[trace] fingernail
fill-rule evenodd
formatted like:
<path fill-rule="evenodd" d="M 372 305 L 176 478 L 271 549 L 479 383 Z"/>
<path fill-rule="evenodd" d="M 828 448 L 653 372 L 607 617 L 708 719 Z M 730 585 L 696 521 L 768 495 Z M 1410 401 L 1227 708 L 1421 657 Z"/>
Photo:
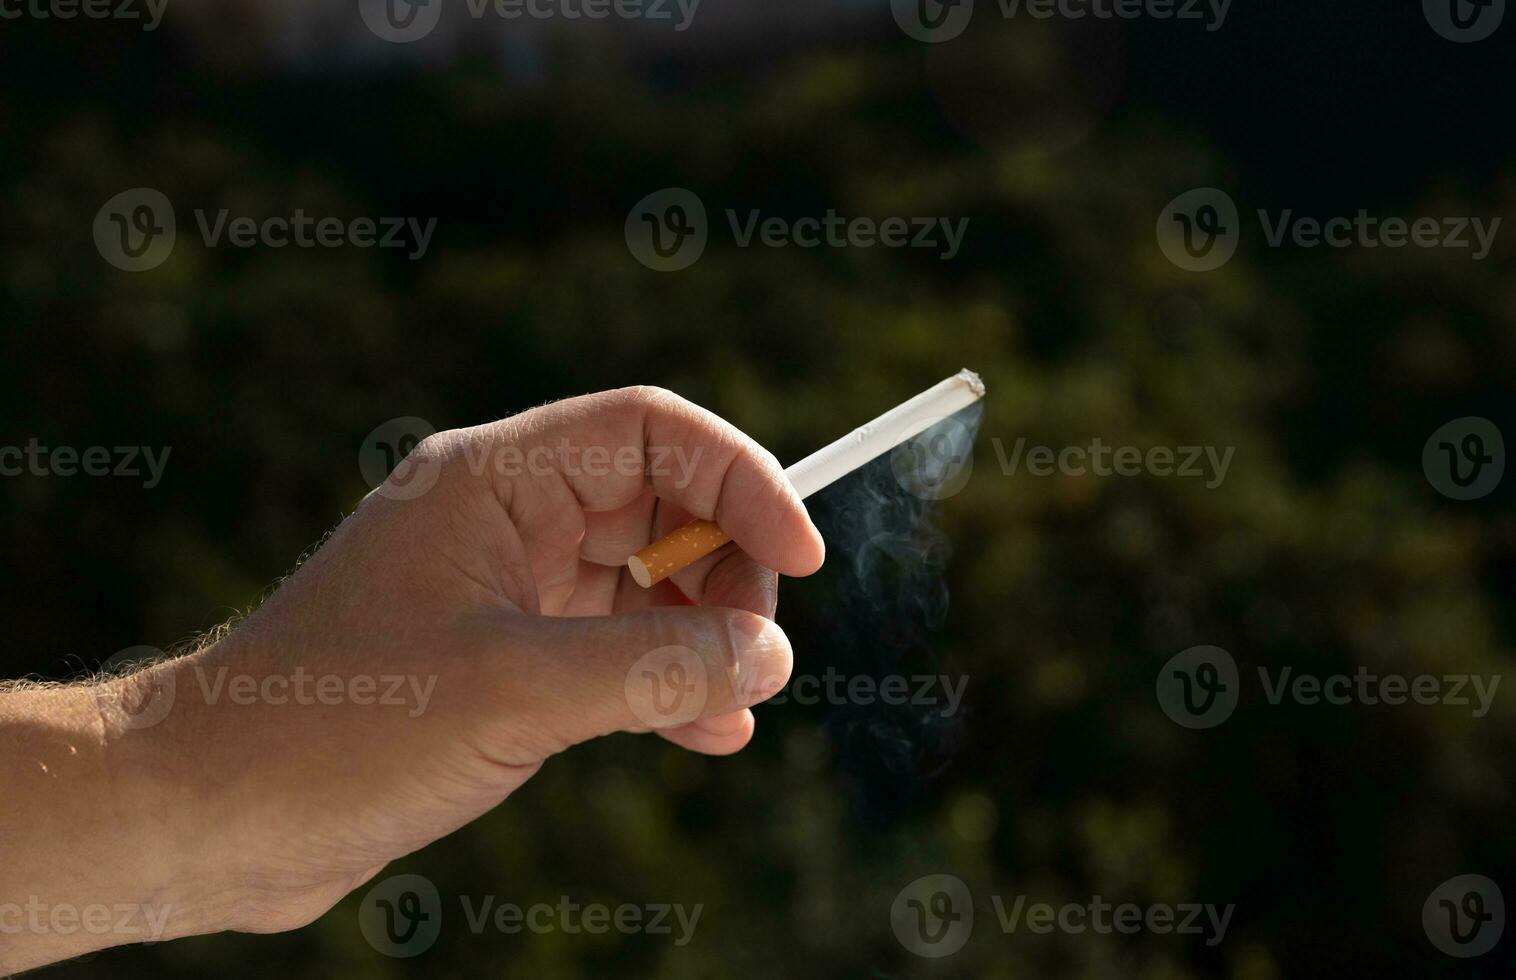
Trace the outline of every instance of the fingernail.
<path fill-rule="evenodd" d="M 746 644 L 738 663 L 734 684 L 734 703 L 741 707 L 749 707 L 773 697 L 788 681 L 792 668 L 793 659 L 791 645 L 784 631 L 772 620 L 761 620 L 761 628 Z"/>

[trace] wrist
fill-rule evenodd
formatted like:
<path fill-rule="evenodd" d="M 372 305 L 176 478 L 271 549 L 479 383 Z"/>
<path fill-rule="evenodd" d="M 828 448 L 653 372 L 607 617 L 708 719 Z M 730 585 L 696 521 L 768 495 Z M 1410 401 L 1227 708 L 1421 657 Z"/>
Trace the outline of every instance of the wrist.
<path fill-rule="evenodd" d="M 196 696 L 192 668 L 208 651 L 162 663 L 92 690 L 101 721 L 106 785 L 114 821 L 135 852 L 129 862 L 144 905 L 157 908 L 165 941 L 232 929 L 237 905 L 235 862 L 230 851 L 235 827 L 223 811 L 228 780 L 216 778 L 212 753 L 219 757 L 235 748 L 227 743 L 236 733 L 216 729 L 216 715 Z"/>
<path fill-rule="evenodd" d="M 142 774 L 158 770 L 145 742 L 128 738 L 112 707 L 126 681 L 101 685 L 26 689 L 0 694 L 0 779 L 10 797 L 0 816 L 0 840 L 5 840 L 4 861 L 0 861 L 0 975 L 32 968 L 114 946 L 163 940 L 217 930 L 219 913 L 161 820 L 162 804 L 131 788 Z"/>
<path fill-rule="evenodd" d="M 324 912 L 345 890 L 322 904 L 329 883 L 323 867 L 291 862 L 292 844 L 320 806 L 300 800 L 314 785 L 302 763 L 310 753 L 290 753 L 288 745 L 316 745 L 324 713 L 290 712 L 287 705 L 246 704 L 239 682 L 280 670 L 269 646 L 246 625 L 209 647 L 121 679 L 100 701 L 116 812 L 140 850 L 136 863 L 138 880 L 154 882 L 155 902 L 172 908 L 164 939 L 223 931 L 276 932 L 303 925 L 315 917 L 307 908 Z"/>

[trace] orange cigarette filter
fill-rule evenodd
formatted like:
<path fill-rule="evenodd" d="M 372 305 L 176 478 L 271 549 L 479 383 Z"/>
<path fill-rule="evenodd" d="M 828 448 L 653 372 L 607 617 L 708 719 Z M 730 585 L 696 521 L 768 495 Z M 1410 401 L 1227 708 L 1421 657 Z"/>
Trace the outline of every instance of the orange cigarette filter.
<path fill-rule="evenodd" d="M 731 538 L 718 524 L 708 520 L 696 520 L 683 526 L 631 556 L 628 561 L 628 566 L 634 580 L 643 588 L 648 588 L 685 568 L 729 542 Z"/>
<path fill-rule="evenodd" d="M 965 369 L 788 468 L 784 473 L 803 500 L 983 397 L 986 388 L 977 374 Z M 629 557 L 627 566 L 634 580 L 643 588 L 648 588 L 685 568 L 729 542 L 732 538 L 713 521 L 696 519 Z"/>

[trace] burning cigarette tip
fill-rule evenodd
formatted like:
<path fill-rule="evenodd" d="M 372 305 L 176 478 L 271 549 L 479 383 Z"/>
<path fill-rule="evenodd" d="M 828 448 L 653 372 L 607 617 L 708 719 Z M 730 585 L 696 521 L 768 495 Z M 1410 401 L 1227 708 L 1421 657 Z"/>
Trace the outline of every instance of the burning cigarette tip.
<path fill-rule="evenodd" d="M 964 381 L 970 388 L 978 398 L 983 398 L 987 390 L 982 378 L 975 372 L 964 367 L 955 377 Z"/>

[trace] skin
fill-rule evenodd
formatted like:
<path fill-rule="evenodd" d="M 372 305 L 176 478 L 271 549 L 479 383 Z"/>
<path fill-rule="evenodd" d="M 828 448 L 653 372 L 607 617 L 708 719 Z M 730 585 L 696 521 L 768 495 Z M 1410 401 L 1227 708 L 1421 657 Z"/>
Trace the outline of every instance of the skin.
<path fill-rule="evenodd" d="M 650 731 L 691 751 L 717 755 L 739 751 L 753 736 L 752 706 L 775 693 L 789 678 L 793 651 L 774 620 L 778 574 L 808 576 L 824 561 L 823 543 L 774 457 L 721 419 L 663 390 L 635 388 L 570 399 L 478 428 L 441 433 L 423 442 L 246 621 L 190 655 L 99 684 L 12 689 L 0 696 L 0 854 L 0 974 L 34 967 L 105 947 L 150 939 L 147 913 L 161 918 L 160 940 L 220 931 L 275 933 L 309 924 L 392 861 L 446 835 L 498 805 L 560 751 L 610 733 Z M 693 517 L 715 519 L 735 542 L 650 591 L 637 588 L 623 566 L 627 555 Z M 601 468 L 499 466 L 502 450 L 560 446 L 680 448 L 699 461 L 687 482 L 677 468 L 647 474 L 641 466 Z M 693 715 L 662 718 L 636 695 L 649 654 L 667 647 L 701 684 Z M 333 679 L 337 695 L 321 700 L 253 696 L 234 699 L 218 677 L 289 678 L 297 672 Z M 427 702 L 361 703 L 349 681 L 395 675 L 434 683 Z M 136 907 L 135 928 L 69 928 L 68 912 L 99 905 Z"/>

